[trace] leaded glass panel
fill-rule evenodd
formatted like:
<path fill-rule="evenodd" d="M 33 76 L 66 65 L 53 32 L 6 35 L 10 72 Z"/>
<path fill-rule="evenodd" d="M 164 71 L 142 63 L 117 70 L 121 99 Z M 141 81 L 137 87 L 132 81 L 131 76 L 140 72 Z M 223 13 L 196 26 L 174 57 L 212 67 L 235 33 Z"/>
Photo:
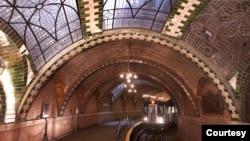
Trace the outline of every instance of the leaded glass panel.
<path fill-rule="evenodd" d="M 104 0 L 103 18 L 103 30 L 107 30 L 117 28 L 141 28 L 150 30 L 158 32 L 161 32 L 170 13 L 173 7 L 176 2 L 176 0 L 118 0 Z"/>
<path fill-rule="evenodd" d="M 82 38 L 82 34 L 76 1 L 74 0 L 17 0 L 0 0 L 0 17 L 13 27 L 23 40 L 30 53 L 33 59 L 35 65 L 38 70 L 47 62 L 54 56 L 66 47 Z"/>

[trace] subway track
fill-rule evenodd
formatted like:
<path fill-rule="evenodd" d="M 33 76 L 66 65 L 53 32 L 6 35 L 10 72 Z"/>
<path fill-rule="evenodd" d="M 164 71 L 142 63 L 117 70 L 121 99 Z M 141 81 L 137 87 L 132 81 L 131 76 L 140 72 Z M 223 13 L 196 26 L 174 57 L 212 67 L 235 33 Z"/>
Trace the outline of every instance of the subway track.
<path fill-rule="evenodd" d="M 176 124 L 170 124 L 164 128 L 160 127 L 150 127 L 147 125 L 142 124 L 140 125 L 134 129 L 130 137 L 130 141 L 180 141 L 180 139 L 177 133 L 177 128 Z"/>

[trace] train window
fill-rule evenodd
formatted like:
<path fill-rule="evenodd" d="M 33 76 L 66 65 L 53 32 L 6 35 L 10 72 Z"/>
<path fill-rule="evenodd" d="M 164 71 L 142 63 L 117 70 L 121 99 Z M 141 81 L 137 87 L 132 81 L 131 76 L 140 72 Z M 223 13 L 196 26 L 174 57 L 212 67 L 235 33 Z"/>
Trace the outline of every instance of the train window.
<path fill-rule="evenodd" d="M 172 107 L 172 113 L 175 113 L 175 107 Z"/>
<path fill-rule="evenodd" d="M 171 107 L 168 107 L 168 113 L 171 113 L 172 112 Z"/>
<path fill-rule="evenodd" d="M 148 112 L 148 107 L 145 107 L 144 110 L 146 112 Z"/>
<path fill-rule="evenodd" d="M 164 115 L 164 106 L 158 106 L 158 115 L 160 116 Z"/>
<path fill-rule="evenodd" d="M 149 112 L 148 116 L 149 120 L 151 123 L 155 123 L 157 118 L 157 105 L 153 104 L 149 104 Z"/>

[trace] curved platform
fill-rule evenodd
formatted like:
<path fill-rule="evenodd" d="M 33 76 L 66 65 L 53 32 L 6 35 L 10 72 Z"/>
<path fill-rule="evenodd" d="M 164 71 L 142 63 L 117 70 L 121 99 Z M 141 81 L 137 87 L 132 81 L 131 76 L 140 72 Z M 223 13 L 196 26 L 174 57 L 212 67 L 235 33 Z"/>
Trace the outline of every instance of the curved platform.
<path fill-rule="evenodd" d="M 119 121 L 110 121 L 112 122 L 108 122 L 96 125 L 91 126 L 86 128 L 76 130 L 78 131 L 74 133 L 72 133 L 70 134 L 61 138 L 52 141 L 118 141 L 117 139 L 117 126 L 119 123 Z M 174 127 L 169 128 L 165 134 L 164 133 L 163 141 L 180 141 L 180 138 L 177 133 L 177 129 L 176 126 L 172 126 Z M 123 141 L 124 138 L 122 137 L 118 139 L 120 140 L 119 141 Z M 131 123 L 134 124 L 136 123 Z M 124 132 L 126 132 L 125 130 Z"/>
<path fill-rule="evenodd" d="M 56 141 L 116 141 L 116 127 L 118 123 L 118 121 L 111 121 L 113 122 L 109 122 L 101 124 L 91 126 L 86 128 L 80 129 L 77 130 L 77 132 L 70 134 L 59 139 L 53 140 Z"/>

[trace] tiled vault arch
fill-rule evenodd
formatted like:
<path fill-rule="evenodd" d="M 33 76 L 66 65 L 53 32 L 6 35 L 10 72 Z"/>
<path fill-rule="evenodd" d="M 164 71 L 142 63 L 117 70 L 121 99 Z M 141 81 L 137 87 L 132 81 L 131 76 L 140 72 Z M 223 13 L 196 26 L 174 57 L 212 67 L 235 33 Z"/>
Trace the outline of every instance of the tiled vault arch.
<path fill-rule="evenodd" d="M 0 20 L 0 33 L 1 31 L 0 40 L 0 55 L 3 60 L 4 60 L 6 67 L 6 69 L 10 75 L 11 78 L 10 78 L 13 84 L 13 88 L 15 101 L 15 105 L 18 106 L 21 102 L 22 98 L 25 94 L 28 76 L 28 64 L 27 60 L 31 60 L 29 55 L 25 54 L 26 52 L 24 44 L 22 40 L 13 28 L 7 24 L 1 19 Z M 1 111 L 4 107 L 6 111 L 6 104 L 5 106 L 1 106 Z M 6 94 L 4 91 L 1 91 L 1 95 Z M 9 95 L 7 95 L 4 102 L 7 103 L 6 100 Z M 4 117 L 8 115 L 8 113 L 4 113 Z M 18 108 L 15 108 L 15 112 L 17 112 Z M 13 114 L 17 114 L 12 112 L 11 112 Z M 12 119 L 13 121 L 16 119 Z M 12 111 L 13 109 L 9 110 Z"/>
<path fill-rule="evenodd" d="M 230 75 L 228 78 L 228 80 L 232 79 L 236 74 L 237 76 L 237 77 L 235 93 L 236 100 L 238 100 L 241 105 L 242 103 L 242 94 L 247 91 L 247 90 L 249 86 L 248 86 L 250 83 L 250 56 L 249 56 L 243 60 Z"/>
<path fill-rule="evenodd" d="M 195 113 L 198 117 L 199 113 L 199 112 L 194 100 L 191 94 L 191 91 L 187 88 L 187 84 L 185 84 L 182 82 L 181 82 L 180 78 L 178 78 L 177 79 L 176 74 L 173 74 L 166 70 L 158 66 L 148 62 L 140 62 L 140 64 L 145 64 L 158 69 L 165 73 L 167 75 L 180 85 L 183 90 L 191 102 L 193 106 Z M 90 71 L 80 78 L 75 84 L 71 90 L 67 93 L 65 95 L 62 105 L 61 109 L 59 109 L 60 116 L 61 115 L 62 115 L 71 96 L 75 90 L 81 83 L 84 79 L 88 77 L 88 75 L 95 71 L 104 67 L 110 65 L 117 63 L 120 63 L 124 61 L 115 61 L 113 62 L 107 63 L 102 65 L 98 67 L 93 70 Z M 84 101 L 83 106 L 83 112 L 84 112 L 89 101 L 92 97 L 94 93 L 98 88 L 100 86 L 103 84 L 110 79 L 113 79 L 111 78 L 107 78 L 109 79 L 105 80 L 99 84 L 99 86 L 98 86 L 90 92 L 90 93 L 86 98 Z M 176 103 L 181 104 L 177 106 L 182 110 L 180 110 L 183 115 L 184 113 L 183 108 L 179 99 L 175 97 L 173 98 L 178 102 Z M 116 77 L 118 76 L 113 76 Z"/>
<path fill-rule="evenodd" d="M 130 30 L 120 30 L 108 31 L 85 40 L 81 40 L 78 42 L 68 47 L 62 51 L 66 54 L 58 54 L 39 71 L 44 73 L 39 73 L 33 81 L 33 82 L 27 90 L 25 95 L 19 108 L 19 118 L 26 118 L 28 112 L 32 104 L 40 89 L 48 79 L 55 71 L 57 69 L 73 56 L 80 53 L 82 51 L 87 48 L 91 48 L 91 47 L 107 42 L 128 39 L 143 40 L 148 42 L 152 42 L 167 47 L 172 50 L 184 56 L 191 61 L 199 66 L 207 76 L 211 78 L 221 92 L 228 109 L 231 114 L 231 118 L 237 120 L 239 119 L 238 108 L 238 103 L 234 100 L 234 96 L 230 90 L 230 88 L 226 85 L 225 80 L 221 79 L 219 75 L 218 75 L 212 70 L 215 70 L 213 65 L 208 62 L 205 62 L 206 59 L 197 56 L 198 53 L 190 47 L 185 45 L 181 42 L 174 41 L 166 37 L 156 33 L 147 31 L 148 32 L 143 32 L 143 30 Z"/>

